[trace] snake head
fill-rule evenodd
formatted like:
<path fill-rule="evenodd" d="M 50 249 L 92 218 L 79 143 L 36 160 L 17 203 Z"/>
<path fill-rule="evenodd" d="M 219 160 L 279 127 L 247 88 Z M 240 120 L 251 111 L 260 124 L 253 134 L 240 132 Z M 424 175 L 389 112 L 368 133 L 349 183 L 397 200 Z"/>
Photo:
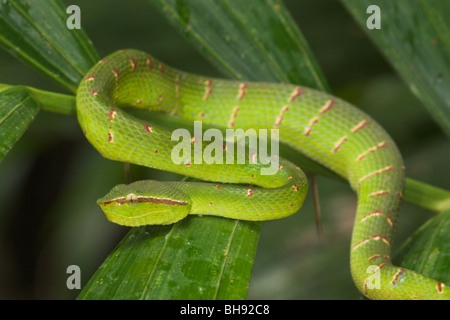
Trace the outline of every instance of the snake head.
<path fill-rule="evenodd" d="M 170 183 L 150 180 L 139 181 L 126 185 L 123 184 L 115 186 L 109 193 L 97 201 L 97 203 L 111 222 L 127 226 L 158 225 L 166 225 L 174 223 L 184 218 L 190 213 L 191 205 L 189 197 L 181 191 L 171 187 Z"/>

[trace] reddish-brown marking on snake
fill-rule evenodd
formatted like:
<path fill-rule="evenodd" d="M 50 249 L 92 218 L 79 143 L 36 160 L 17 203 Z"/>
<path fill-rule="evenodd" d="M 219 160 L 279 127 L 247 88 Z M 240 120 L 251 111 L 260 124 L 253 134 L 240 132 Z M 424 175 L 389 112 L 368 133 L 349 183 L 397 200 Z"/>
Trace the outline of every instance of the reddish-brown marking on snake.
<path fill-rule="evenodd" d="M 211 79 L 207 79 L 205 82 L 205 86 L 206 86 L 204 97 L 203 99 L 206 101 L 207 101 L 209 97 L 212 92 L 213 81 Z"/>
<path fill-rule="evenodd" d="M 361 220 L 361 222 L 362 222 L 369 218 L 377 216 L 384 216 L 386 219 L 388 223 L 392 228 L 393 226 L 393 222 L 392 217 L 388 216 L 379 209 L 376 210 L 364 216 Z"/>
<path fill-rule="evenodd" d="M 233 110 L 232 114 L 231 114 L 229 123 L 229 127 L 233 128 L 235 124 L 235 120 L 238 114 L 240 108 L 238 107 L 240 106 L 236 106 Z"/>
<path fill-rule="evenodd" d="M 149 124 L 144 124 L 143 126 L 144 130 L 148 132 L 149 133 L 153 133 L 152 126 L 148 125 Z"/>
<path fill-rule="evenodd" d="M 388 190 L 381 190 L 379 191 L 374 192 L 370 194 L 369 193 L 369 197 L 373 197 L 380 196 L 389 195 L 390 193 L 390 191 Z"/>
<path fill-rule="evenodd" d="M 375 216 L 382 216 L 385 214 L 380 210 L 378 209 L 364 216 L 361 220 L 362 221 L 364 221 L 369 218 Z"/>
<path fill-rule="evenodd" d="M 112 122 L 113 121 L 115 116 L 117 113 L 118 112 L 114 109 L 111 109 L 108 114 L 108 121 Z"/>
<path fill-rule="evenodd" d="M 117 70 L 113 68 L 112 71 L 114 75 L 116 80 L 116 83 L 118 86 L 119 82 L 119 74 Z"/>
<path fill-rule="evenodd" d="M 136 65 L 136 63 L 134 59 L 133 58 L 129 58 L 130 63 L 132 68 L 132 71 L 135 71 Z"/>
<path fill-rule="evenodd" d="M 359 155 L 356 159 L 356 161 L 359 161 L 365 158 L 368 154 L 372 153 L 381 148 L 385 147 L 387 144 L 388 143 L 384 141 L 382 142 L 381 142 L 375 146 L 370 148 Z"/>
<path fill-rule="evenodd" d="M 360 183 L 376 175 L 378 175 L 382 173 L 387 172 L 394 170 L 394 167 L 392 166 L 387 166 L 387 167 L 380 169 L 369 174 L 365 176 L 360 179 L 359 178 L 359 183 Z"/>
<path fill-rule="evenodd" d="M 304 135 L 309 136 L 312 130 L 312 126 L 319 121 L 319 118 L 317 117 L 313 117 L 310 121 L 308 125 L 308 126 L 305 127 L 304 134 Z"/>
<path fill-rule="evenodd" d="M 347 136 L 343 136 L 338 142 L 337 141 L 334 147 L 333 146 L 333 151 L 334 153 L 338 151 L 344 142 L 347 141 Z"/>
<path fill-rule="evenodd" d="M 333 99 L 329 99 L 331 100 L 328 100 L 326 104 L 321 108 L 319 112 L 321 113 L 319 114 L 323 114 L 332 108 L 335 102 L 335 100 Z"/>
<path fill-rule="evenodd" d="M 364 294 L 367 295 L 367 284 L 370 280 L 368 277 L 366 280 L 365 278 L 364 285 Z"/>
<path fill-rule="evenodd" d="M 110 132 L 108 134 L 108 142 L 113 142 L 114 140 L 113 134 Z"/>
<path fill-rule="evenodd" d="M 367 120 L 363 120 L 351 129 L 351 133 L 354 133 L 362 129 L 367 125 L 370 123 Z"/>
<path fill-rule="evenodd" d="M 286 112 L 289 110 L 289 106 L 285 105 L 287 106 L 285 106 L 281 109 L 280 113 L 275 122 L 275 128 L 276 128 L 282 123 L 284 114 Z"/>
<path fill-rule="evenodd" d="M 386 236 L 380 235 L 374 235 L 372 236 L 367 238 L 357 243 L 353 246 L 352 250 L 354 250 L 365 243 L 366 243 L 372 240 L 381 240 L 386 244 L 389 246 L 390 246 L 390 244 Z"/>
<path fill-rule="evenodd" d="M 191 143 L 195 144 L 199 144 L 200 143 L 200 139 L 194 135 L 191 139 Z"/>
<path fill-rule="evenodd" d="M 372 271 L 373 274 L 377 272 L 383 268 L 386 264 L 387 263 L 382 263 L 375 269 L 374 269 L 373 273 Z"/>
<path fill-rule="evenodd" d="M 394 275 L 393 279 L 391 283 L 394 285 L 395 285 L 399 278 L 406 270 L 402 268 L 399 268 L 395 275 Z"/>
<path fill-rule="evenodd" d="M 442 294 L 444 291 L 445 284 L 441 282 L 437 282 L 437 290 L 439 294 Z"/>
<path fill-rule="evenodd" d="M 254 192 L 253 189 L 248 189 L 247 192 L 246 196 L 249 197 L 253 196 Z"/>
<path fill-rule="evenodd" d="M 297 97 L 301 96 L 302 92 L 303 94 L 303 89 L 300 87 L 296 87 L 290 96 L 289 101 L 290 103 L 294 102 Z"/>
<path fill-rule="evenodd" d="M 248 87 L 248 83 L 243 82 L 242 84 L 241 82 L 239 86 L 238 101 L 241 101 L 245 95 L 246 93 L 246 88 Z"/>
<path fill-rule="evenodd" d="M 369 261 L 373 261 L 372 260 L 382 257 L 378 254 L 375 254 L 368 258 Z"/>
<path fill-rule="evenodd" d="M 92 81 L 96 79 L 96 76 L 92 75 L 85 78 L 86 83 L 87 82 Z"/>

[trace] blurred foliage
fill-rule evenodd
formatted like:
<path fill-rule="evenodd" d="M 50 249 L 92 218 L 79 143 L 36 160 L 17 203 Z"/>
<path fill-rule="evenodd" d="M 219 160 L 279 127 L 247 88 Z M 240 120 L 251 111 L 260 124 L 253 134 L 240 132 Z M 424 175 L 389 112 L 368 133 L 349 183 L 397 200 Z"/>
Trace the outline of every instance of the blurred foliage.
<path fill-rule="evenodd" d="M 73 263 L 81 267 L 83 286 L 128 230 L 108 222 L 93 204 L 99 195 L 108 191 L 109 187 L 123 181 L 123 165 L 101 159 L 93 148 L 86 143 L 75 118 L 41 111 L 33 124 L 0 165 L 0 209 L 0 298 L 75 298 L 78 294 L 77 290 L 71 291 L 66 288 L 66 268 Z M 449 142 L 425 110 L 421 102 L 414 96 L 339 2 L 332 0 L 285 0 L 286 4 L 310 45 L 323 71 L 333 93 L 359 106 L 370 114 L 384 126 L 398 144 L 405 158 L 409 176 L 443 188 L 450 186 L 450 177 L 442 172 L 448 172 Z M 317 239 L 313 216 L 312 199 L 308 199 L 300 213 L 291 218 L 264 223 L 262 229 L 248 297 L 252 299 L 340 299 L 360 297 L 350 278 L 348 250 L 355 208 L 356 198 L 344 182 L 318 177 L 322 207 L 324 236 Z M 189 71 L 214 76 L 221 75 L 181 37 L 147 1 L 137 0 L 128 1 L 126 6 L 119 0 L 80 0 L 63 3 L 79 5 L 82 9 L 82 25 L 102 56 L 121 48 L 139 48 L 161 58 L 170 65 Z M 55 83 L 0 50 L 0 83 L 26 85 L 57 92 L 62 90 Z M 407 236 L 432 215 L 428 211 L 404 204 L 397 244 L 402 243 Z M 133 177 L 160 179 L 168 179 L 173 176 L 153 170 L 132 167 Z"/>

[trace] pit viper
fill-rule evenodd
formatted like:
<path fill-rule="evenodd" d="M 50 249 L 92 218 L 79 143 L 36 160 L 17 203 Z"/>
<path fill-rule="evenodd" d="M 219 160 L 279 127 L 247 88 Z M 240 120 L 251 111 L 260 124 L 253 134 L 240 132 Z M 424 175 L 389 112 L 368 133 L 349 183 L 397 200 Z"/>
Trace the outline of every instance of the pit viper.
<path fill-rule="evenodd" d="M 279 141 L 299 151 L 345 178 L 357 195 L 358 201 L 351 242 L 350 265 L 354 283 L 361 293 L 372 299 L 450 299 L 450 290 L 445 284 L 410 270 L 392 265 L 391 249 L 397 224 L 399 208 L 402 199 L 405 179 L 405 169 L 401 155 L 393 140 L 374 120 L 354 106 L 330 94 L 293 84 L 248 82 L 210 78 L 180 71 L 143 52 L 136 50 L 121 50 L 102 59 L 86 74 L 77 91 L 77 117 L 84 134 L 90 143 L 106 158 L 170 171 L 210 182 L 175 182 L 141 181 L 115 187 L 97 202 L 110 221 L 123 225 L 172 224 L 191 214 L 217 215 L 229 218 L 260 221 L 285 217 L 298 211 L 305 197 L 307 186 L 305 175 L 297 166 L 280 158 L 276 174 L 262 176 L 261 169 L 268 166 L 259 159 L 243 163 L 201 163 L 194 161 L 195 154 L 178 165 L 171 160 L 172 151 L 180 141 L 172 140 L 172 132 L 161 124 L 143 120 L 132 115 L 126 109 L 130 107 L 172 114 L 188 121 L 199 121 L 212 128 L 249 130 L 279 129 Z M 198 142 L 194 136 L 191 142 L 193 149 Z"/>

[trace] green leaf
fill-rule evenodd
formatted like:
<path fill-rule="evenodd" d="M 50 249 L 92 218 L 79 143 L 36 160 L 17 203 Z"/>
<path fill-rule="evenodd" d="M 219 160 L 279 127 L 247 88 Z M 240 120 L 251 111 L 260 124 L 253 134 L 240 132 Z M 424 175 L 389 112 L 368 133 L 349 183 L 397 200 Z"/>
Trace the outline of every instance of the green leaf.
<path fill-rule="evenodd" d="M 421 227 L 403 244 L 395 261 L 404 267 L 415 271 L 450 285 L 450 210 L 435 216 L 429 220 Z"/>
<path fill-rule="evenodd" d="M 57 93 L 41 90 L 34 88 L 26 86 L 13 86 L 5 84 L 0 84 L 0 92 L 14 87 L 19 88 L 26 91 L 31 99 L 38 105 L 40 109 L 48 111 L 62 114 L 76 116 L 76 102 L 75 96 Z"/>
<path fill-rule="evenodd" d="M 71 115 L 75 115 L 75 97 L 67 95 L 49 92 L 23 86 L 13 86 L 0 84 L 0 162 L 30 126 L 40 109 L 50 111 Z"/>
<path fill-rule="evenodd" d="M 66 21 L 69 16 L 66 12 L 66 8 L 60 0 L 10 0 L 8 1 L 0 1 L 0 45 L 13 55 L 40 71 L 70 91 L 75 92 L 82 77 L 97 60 L 98 56 L 91 42 L 82 30 L 67 28 Z"/>
<path fill-rule="evenodd" d="M 450 19 L 450 2 L 446 0 L 418 0 L 402 1 L 380 0 L 342 0 L 343 3 L 383 54 L 409 86 L 412 91 L 421 101 L 446 134 L 450 137 Z M 381 29 L 367 29 L 366 22 L 370 15 L 365 12 L 370 5 L 376 5 L 380 7 Z"/>
<path fill-rule="evenodd" d="M 32 122 L 39 111 L 38 104 L 32 100 L 27 90 L 23 87 L 13 87 L 0 92 L 0 161 L 2 160 L 27 129 Z"/>
<path fill-rule="evenodd" d="M 446 190 L 421 182 L 408 178 L 407 177 L 406 182 L 404 196 L 405 201 L 423 208 L 429 210 L 439 213 L 450 209 L 450 192 Z"/>
<path fill-rule="evenodd" d="M 210 61 L 220 70 L 231 78 L 261 81 L 271 81 L 295 83 L 328 91 L 328 87 L 325 79 L 305 39 L 281 1 L 277 0 L 244 1 L 228 0 L 214 1 L 164 0 L 149 0 L 172 24 L 189 41 Z"/>
<path fill-rule="evenodd" d="M 189 217 L 173 226 L 162 226 L 133 228 L 97 271 L 91 280 L 83 289 L 78 298 L 83 299 L 237 299 L 245 299 L 247 292 L 247 288 L 252 267 L 259 231 L 259 224 L 215 217 Z"/>

